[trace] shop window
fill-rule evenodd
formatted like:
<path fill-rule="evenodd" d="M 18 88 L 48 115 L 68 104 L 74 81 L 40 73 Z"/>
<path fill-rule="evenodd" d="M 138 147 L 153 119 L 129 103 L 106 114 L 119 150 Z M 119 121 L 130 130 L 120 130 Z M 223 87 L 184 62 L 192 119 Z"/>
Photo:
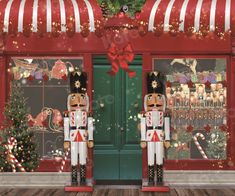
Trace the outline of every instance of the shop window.
<path fill-rule="evenodd" d="M 68 74 L 76 67 L 82 68 L 83 60 L 82 58 L 42 58 L 33 58 L 29 59 L 17 58 L 12 58 L 10 64 L 13 78 L 19 82 L 24 91 L 24 95 L 27 100 L 27 102 L 29 109 L 28 113 L 30 129 L 35 132 L 36 137 L 37 137 L 39 153 L 42 159 L 54 159 L 63 156 L 63 111 L 67 110 L 67 97 L 70 92 Z"/>
<path fill-rule="evenodd" d="M 153 60 L 153 70 L 164 73 L 166 77 L 166 85 L 165 94 L 167 98 L 167 109 L 171 116 L 171 146 L 167 151 L 166 156 L 168 160 L 183 159 L 198 159 L 223 160 L 227 158 L 226 154 L 227 138 L 226 106 L 227 104 L 226 73 L 226 58 L 179 58 L 175 59 L 171 58 L 157 58 Z"/>

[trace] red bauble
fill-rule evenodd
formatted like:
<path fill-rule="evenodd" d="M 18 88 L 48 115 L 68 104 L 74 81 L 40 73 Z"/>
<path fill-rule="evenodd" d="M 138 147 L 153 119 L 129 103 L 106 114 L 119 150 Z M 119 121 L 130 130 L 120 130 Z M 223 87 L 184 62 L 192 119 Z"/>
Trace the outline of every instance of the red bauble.
<path fill-rule="evenodd" d="M 208 90 L 209 89 L 211 88 L 211 84 L 208 80 L 205 84 L 205 86 Z"/>
<path fill-rule="evenodd" d="M 194 87 L 194 83 L 190 80 L 189 79 L 188 83 L 187 83 L 189 88 L 193 88 Z"/>
<path fill-rule="evenodd" d="M 121 12 L 118 13 L 118 18 L 123 18 L 125 15 L 125 13 L 121 11 Z"/>

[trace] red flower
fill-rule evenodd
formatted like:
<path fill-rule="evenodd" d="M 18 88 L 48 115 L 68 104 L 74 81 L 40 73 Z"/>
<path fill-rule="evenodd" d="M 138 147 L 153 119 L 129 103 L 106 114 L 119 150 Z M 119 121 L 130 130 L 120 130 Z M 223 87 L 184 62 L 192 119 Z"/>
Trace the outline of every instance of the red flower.
<path fill-rule="evenodd" d="M 187 132 L 192 132 L 194 128 L 191 124 L 187 127 Z"/>

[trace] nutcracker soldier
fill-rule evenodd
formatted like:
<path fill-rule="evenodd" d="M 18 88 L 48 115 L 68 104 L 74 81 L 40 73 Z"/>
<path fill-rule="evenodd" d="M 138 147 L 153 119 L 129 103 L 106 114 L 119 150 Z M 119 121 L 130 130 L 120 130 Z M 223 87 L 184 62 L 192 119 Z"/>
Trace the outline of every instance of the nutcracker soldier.
<path fill-rule="evenodd" d="M 93 141 L 93 118 L 88 116 L 89 106 L 89 98 L 86 92 L 87 81 L 87 77 L 86 73 L 80 70 L 76 70 L 70 74 L 70 90 L 71 92 L 68 97 L 67 103 L 67 107 L 68 111 L 64 113 L 64 148 L 67 149 L 71 146 L 71 187 L 87 186 L 86 177 L 86 172 L 87 154 L 88 148 L 92 148 L 94 144 Z M 78 175 L 77 177 L 78 169 L 78 161 L 79 160 L 80 175 L 80 179 L 78 182 Z M 70 191 L 75 189 L 70 189 L 65 187 L 65 190 Z"/>
<path fill-rule="evenodd" d="M 166 113 L 165 109 L 166 105 L 165 90 L 164 82 L 165 78 L 161 73 L 155 72 L 150 72 L 147 77 L 147 89 L 148 93 L 144 99 L 144 112 L 141 116 L 141 148 L 147 148 L 148 177 L 147 183 L 143 184 L 143 190 L 149 191 L 148 187 L 166 187 L 162 189 L 151 189 L 150 191 L 169 191 L 169 187 L 163 186 L 163 170 L 164 148 L 164 144 L 167 149 L 170 145 L 170 117 Z M 156 181 L 155 178 L 155 167 L 156 169 Z M 156 161 L 156 167 L 154 166 Z"/>

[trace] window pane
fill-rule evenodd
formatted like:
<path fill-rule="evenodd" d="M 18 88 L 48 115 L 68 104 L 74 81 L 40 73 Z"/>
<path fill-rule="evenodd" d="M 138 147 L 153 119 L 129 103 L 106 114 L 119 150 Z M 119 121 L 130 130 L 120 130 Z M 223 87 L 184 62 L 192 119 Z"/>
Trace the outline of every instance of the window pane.
<path fill-rule="evenodd" d="M 69 91 L 68 73 L 76 67 L 82 68 L 83 60 L 82 58 L 70 58 L 72 59 L 62 58 L 58 59 L 54 58 L 34 58 L 28 59 L 16 58 L 12 58 L 11 62 L 11 66 L 14 77 L 21 85 L 24 91 L 24 96 L 28 99 L 27 103 L 30 109 L 29 114 L 29 124 L 34 132 L 35 131 L 39 146 L 39 153 L 42 158 L 54 158 L 62 155 L 63 151 L 63 111 L 67 110 L 67 98 Z"/>
<path fill-rule="evenodd" d="M 226 83 L 226 59 L 222 59 L 182 58 L 177 59 L 154 59 L 154 70 L 164 73 L 167 79 L 166 86 L 167 108 L 171 114 L 171 125 L 172 129 L 171 136 L 171 146 L 167 151 L 167 159 L 215 159 L 219 160 L 226 159 L 226 149 L 227 141 L 226 137 L 227 133 L 226 110 L 226 98 L 227 94 Z"/>

